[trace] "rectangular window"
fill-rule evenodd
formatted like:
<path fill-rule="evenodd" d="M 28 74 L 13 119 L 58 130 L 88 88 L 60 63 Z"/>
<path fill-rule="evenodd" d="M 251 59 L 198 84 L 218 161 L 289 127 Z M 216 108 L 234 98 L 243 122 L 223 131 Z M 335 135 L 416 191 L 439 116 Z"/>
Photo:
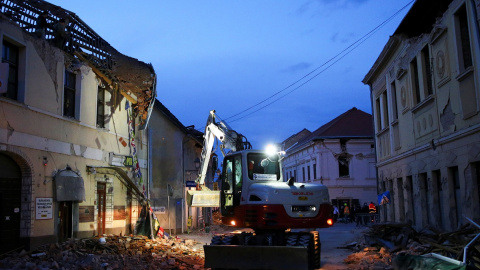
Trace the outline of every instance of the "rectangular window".
<path fill-rule="evenodd" d="M 18 100 L 18 83 L 19 61 L 19 48 L 11 43 L 4 40 L 2 48 L 2 63 L 8 63 L 9 66 L 8 71 L 9 72 L 8 77 L 7 88 L 7 92 L 0 95 L 14 100 Z"/>
<path fill-rule="evenodd" d="M 465 4 L 455 13 L 455 18 L 457 34 L 457 43 L 459 44 L 458 48 L 459 50 L 458 55 L 460 63 L 461 71 L 463 71 L 468 68 L 472 66 L 472 57 L 470 43 L 470 37 L 469 30 L 467 13 Z"/>
<path fill-rule="evenodd" d="M 381 131 L 382 130 L 381 119 L 381 107 L 380 98 L 377 98 L 375 103 L 376 115 L 376 122 L 377 132 Z"/>
<path fill-rule="evenodd" d="M 431 67 L 429 47 L 427 45 L 423 50 L 422 48 L 421 54 L 423 58 L 423 66 L 424 76 L 425 80 L 424 80 L 426 92 L 426 96 L 432 95 L 433 93 L 432 73 Z"/>
<path fill-rule="evenodd" d="M 313 164 L 313 178 L 316 179 L 317 179 L 316 164 Z"/>
<path fill-rule="evenodd" d="M 414 105 L 418 104 L 421 101 L 420 90 L 419 76 L 418 69 L 417 60 L 415 57 L 410 64 L 411 68 L 412 74 L 411 73 L 413 85 L 412 86 L 413 97 L 414 101 Z"/>
<path fill-rule="evenodd" d="M 76 81 L 76 77 L 75 73 L 69 71 L 65 71 L 64 95 L 64 110 L 63 115 L 68 117 L 75 118 L 75 103 L 76 91 L 75 87 Z"/>
<path fill-rule="evenodd" d="M 392 110 L 393 116 L 393 120 L 397 120 L 398 118 L 398 110 L 397 101 L 396 90 L 395 81 L 393 81 L 390 86 L 391 86 L 391 94 L 392 100 L 393 112 Z"/>
<path fill-rule="evenodd" d="M 384 91 L 382 95 L 382 105 L 383 113 L 382 111 L 383 127 L 381 128 L 385 128 L 389 126 L 389 117 L 388 104 L 388 100 L 387 91 Z"/>
<path fill-rule="evenodd" d="M 349 176 L 349 163 L 346 157 L 340 157 L 338 158 L 339 172 L 339 177 L 342 178 L 348 178 Z"/>
<path fill-rule="evenodd" d="M 106 91 L 104 87 L 98 86 L 97 106 L 97 119 L 96 124 L 98 128 L 105 128 L 105 112 L 106 108 L 105 103 L 105 93 Z"/>
<path fill-rule="evenodd" d="M 303 182 L 307 181 L 305 180 L 306 178 L 305 171 L 305 167 L 302 167 L 303 177 Z"/>
<path fill-rule="evenodd" d="M 307 169 L 308 177 L 308 181 L 312 180 L 311 179 L 310 165 L 309 167 L 308 165 Z"/>

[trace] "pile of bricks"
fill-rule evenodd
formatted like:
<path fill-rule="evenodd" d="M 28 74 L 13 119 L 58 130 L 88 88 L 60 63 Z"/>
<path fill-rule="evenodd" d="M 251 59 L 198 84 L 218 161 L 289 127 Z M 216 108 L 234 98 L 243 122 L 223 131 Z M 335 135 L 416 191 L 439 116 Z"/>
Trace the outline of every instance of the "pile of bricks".
<path fill-rule="evenodd" d="M 102 237 L 96 237 L 92 238 L 71 240 L 60 244 L 51 244 L 30 252 L 22 251 L 18 253 L 9 254 L 0 258 L 0 269 L 101 269 L 105 270 L 114 269 L 204 269 L 204 259 L 203 250 L 197 250 L 192 246 L 195 244 L 193 240 L 184 240 L 177 238 L 152 240 L 142 236 L 129 236 L 105 235 Z"/>

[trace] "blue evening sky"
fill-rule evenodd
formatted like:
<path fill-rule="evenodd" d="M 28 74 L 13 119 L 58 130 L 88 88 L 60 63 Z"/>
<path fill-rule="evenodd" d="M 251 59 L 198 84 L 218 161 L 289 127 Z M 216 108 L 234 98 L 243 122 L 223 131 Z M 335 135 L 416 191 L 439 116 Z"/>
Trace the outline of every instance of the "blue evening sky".
<path fill-rule="evenodd" d="M 117 0 L 67 0 L 46 0 L 75 13 L 96 32 L 121 53 L 152 64 L 158 77 L 157 98 L 186 126 L 193 125 L 202 132 L 210 110 L 214 109 L 232 128 L 246 136 L 255 148 L 263 148 L 268 142 L 280 142 L 305 128 L 312 131 L 353 107 L 372 113 L 369 88 L 361 82 L 411 6 L 412 0 L 221 0 L 214 1 L 184 0 L 139 0 L 135 1 Z M 395 17 L 365 39 L 361 39 L 399 11 Z M 346 49 L 348 53 L 331 60 Z"/>

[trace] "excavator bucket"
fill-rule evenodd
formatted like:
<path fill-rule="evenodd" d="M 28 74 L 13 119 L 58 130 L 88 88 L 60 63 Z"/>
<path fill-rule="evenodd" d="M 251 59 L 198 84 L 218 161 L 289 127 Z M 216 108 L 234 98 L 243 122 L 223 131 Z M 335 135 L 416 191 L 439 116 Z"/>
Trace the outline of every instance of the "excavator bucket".
<path fill-rule="evenodd" d="M 295 269 L 299 270 L 303 269 L 307 270 L 310 268 L 308 264 L 308 252 L 306 247 L 294 246 L 243 246 L 221 245 L 204 245 L 205 259 L 205 268 L 238 269 Z"/>
<path fill-rule="evenodd" d="M 188 190 L 187 193 L 187 205 L 193 207 L 220 207 L 220 191 L 204 190 Z"/>

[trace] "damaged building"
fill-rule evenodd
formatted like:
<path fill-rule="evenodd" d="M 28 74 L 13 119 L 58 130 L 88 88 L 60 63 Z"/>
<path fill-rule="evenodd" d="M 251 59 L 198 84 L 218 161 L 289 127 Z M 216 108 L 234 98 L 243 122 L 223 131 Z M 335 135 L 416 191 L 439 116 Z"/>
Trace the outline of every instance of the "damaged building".
<path fill-rule="evenodd" d="M 147 185 L 150 173 L 148 164 L 149 146 L 146 128 L 155 99 L 156 75 L 151 65 L 119 53 L 78 17 L 74 13 L 41 0 L 21 1 L 5 1 L 0 2 L 0 37 L 2 41 L 2 62 L 0 66 L 0 188 L 0 254 L 15 250 L 33 248 L 41 244 L 58 242 L 74 237 L 82 238 L 106 233 L 125 234 L 133 233 L 143 205 L 145 205 Z M 45 16 L 44 27 L 40 27 L 40 16 Z M 64 36 L 61 27 L 67 32 Z"/>
<path fill-rule="evenodd" d="M 315 182 L 328 186 L 331 202 L 341 210 L 346 203 L 350 208 L 354 206 L 360 207 L 376 200 L 377 192 L 376 186 L 375 157 L 373 135 L 373 123 L 371 115 L 354 107 L 312 132 L 305 129 L 282 142 L 282 147 L 286 152 L 286 156 L 282 161 L 285 178 L 295 177 L 296 182 Z"/>
<path fill-rule="evenodd" d="M 430 226 L 446 230 L 454 230 L 467 223 L 466 217 L 479 221 L 480 215 L 480 37 L 480 0 L 441 0 L 435 1 L 417 0 L 389 40 L 363 82 L 370 86 L 372 107 L 374 119 L 379 192 L 390 191 L 391 203 L 380 208 L 382 219 L 386 221 L 410 222 L 418 229 Z"/>

